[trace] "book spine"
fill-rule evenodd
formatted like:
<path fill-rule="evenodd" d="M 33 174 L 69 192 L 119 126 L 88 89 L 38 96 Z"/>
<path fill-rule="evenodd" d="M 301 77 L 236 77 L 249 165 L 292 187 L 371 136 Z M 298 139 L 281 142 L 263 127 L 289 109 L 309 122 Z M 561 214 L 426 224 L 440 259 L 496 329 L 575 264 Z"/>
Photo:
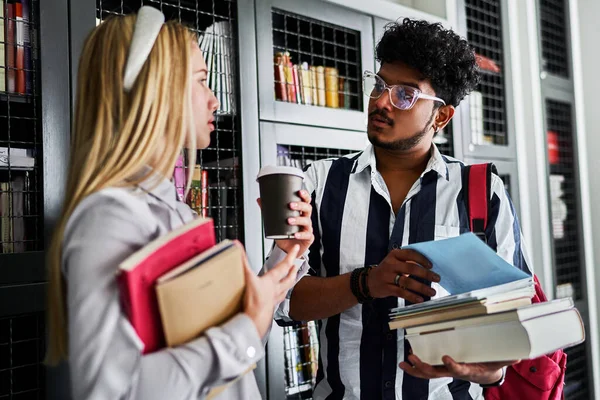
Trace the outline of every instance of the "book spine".
<path fill-rule="evenodd" d="M 339 77 L 338 80 L 338 102 L 339 108 L 347 108 L 345 101 L 345 86 L 344 88 L 345 81 L 343 77 Z"/>
<path fill-rule="evenodd" d="M 293 67 L 290 60 L 290 55 L 286 52 L 284 55 L 284 71 L 286 87 L 287 94 L 287 98 L 288 102 L 296 103 L 296 96 L 294 84 L 293 72 Z"/>
<path fill-rule="evenodd" d="M 6 22 L 6 65 L 7 69 L 6 74 L 6 90 L 9 92 L 14 93 L 16 89 L 16 76 L 15 51 L 16 53 L 15 44 L 15 13 L 14 4 L 8 2 L 7 7 Z"/>
<path fill-rule="evenodd" d="M 301 65 L 295 65 L 294 68 L 294 72 L 296 75 L 295 79 L 297 79 L 297 91 L 299 99 L 299 104 L 306 104 L 306 99 L 304 95 L 304 85 Z"/>
<path fill-rule="evenodd" d="M 33 71 L 32 50 L 32 43 L 30 37 L 30 24 L 31 20 L 30 7 L 30 0 L 21 0 L 22 4 L 23 23 L 24 41 L 24 58 L 25 80 L 25 91 L 28 95 L 33 93 L 33 76 L 32 69 Z"/>
<path fill-rule="evenodd" d="M 15 17 L 16 21 L 15 26 L 16 51 L 15 55 L 16 77 L 16 92 L 20 94 L 25 94 L 25 82 L 24 59 L 24 35 L 22 5 L 21 3 L 15 3 Z"/>
<path fill-rule="evenodd" d="M 312 105 L 319 105 L 318 102 L 317 78 L 317 71 L 316 67 L 312 66 L 309 67 L 310 71 L 311 80 L 312 100 Z"/>
<path fill-rule="evenodd" d="M 293 85 L 296 99 L 295 103 L 302 104 L 301 91 L 298 73 L 299 73 L 298 69 L 298 65 L 293 65 L 292 67 Z"/>
<path fill-rule="evenodd" d="M 316 66 L 317 81 L 318 106 L 326 106 L 326 102 L 325 81 L 325 69 L 323 66 L 319 66 L 317 68 Z"/>
<path fill-rule="evenodd" d="M 5 12 L 5 0 L 0 0 L 0 92 L 6 91 L 6 67 L 5 44 L 5 18 L 4 20 Z"/>
<path fill-rule="evenodd" d="M 287 95 L 285 76 L 281 53 L 278 53 L 278 56 L 275 57 L 274 68 L 274 74 L 275 96 L 276 100 L 288 102 Z"/>
<path fill-rule="evenodd" d="M 206 170 L 202 170 L 201 181 L 201 213 L 202 217 L 207 217 L 208 215 L 208 208 L 209 204 L 208 199 L 208 171 Z"/>
<path fill-rule="evenodd" d="M 302 87 L 302 91 L 304 100 L 304 104 L 311 105 L 313 104 L 312 93 L 312 84 L 311 73 L 309 69 L 308 65 L 305 61 L 301 66 Z"/>
<path fill-rule="evenodd" d="M 326 106 L 333 108 L 338 108 L 339 104 L 338 93 L 338 72 L 336 68 L 325 68 L 325 76 L 326 98 Z"/>

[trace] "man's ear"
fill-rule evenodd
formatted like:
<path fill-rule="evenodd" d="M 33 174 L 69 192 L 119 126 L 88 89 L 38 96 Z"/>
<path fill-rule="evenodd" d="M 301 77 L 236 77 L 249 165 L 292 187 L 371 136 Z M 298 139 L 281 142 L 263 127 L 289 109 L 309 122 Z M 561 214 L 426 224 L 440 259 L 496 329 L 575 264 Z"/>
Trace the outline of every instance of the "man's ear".
<path fill-rule="evenodd" d="M 440 130 L 444 128 L 450 121 L 454 117 L 455 110 L 454 106 L 450 105 L 444 105 L 446 106 L 441 106 L 438 110 L 436 118 L 434 122 L 434 126 L 436 130 Z"/>

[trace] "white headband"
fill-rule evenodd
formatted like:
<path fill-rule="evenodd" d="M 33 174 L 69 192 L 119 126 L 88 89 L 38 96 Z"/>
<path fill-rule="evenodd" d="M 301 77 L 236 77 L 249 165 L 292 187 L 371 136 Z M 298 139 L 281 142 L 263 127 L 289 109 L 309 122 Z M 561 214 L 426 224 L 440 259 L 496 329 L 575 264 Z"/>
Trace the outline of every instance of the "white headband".
<path fill-rule="evenodd" d="M 125 68 L 123 83 L 124 90 L 127 92 L 131 90 L 140 72 L 150 53 L 165 20 L 164 15 L 158 10 L 149 6 L 144 6 L 139 9 L 129 50 L 127 62 Z"/>

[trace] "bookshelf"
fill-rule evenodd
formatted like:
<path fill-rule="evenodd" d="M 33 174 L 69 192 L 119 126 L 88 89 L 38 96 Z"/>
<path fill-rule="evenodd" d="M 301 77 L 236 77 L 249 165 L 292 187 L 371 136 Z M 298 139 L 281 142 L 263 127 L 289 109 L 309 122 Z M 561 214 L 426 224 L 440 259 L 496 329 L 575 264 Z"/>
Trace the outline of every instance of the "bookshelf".
<path fill-rule="evenodd" d="M 41 363 L 45 350 L 45 295 L 46 285 L 44 251 L 49 232 L 60 207 L 65 174 L 64 162 L 68 148 L 69 122 L 69 94 L 65 83 L 69 78 L 65 62 L 68 58 L 66 2 L 56 1 L 51 4 L 34 0 L 0 0 L 0 251 L 0 399 L 45 398 L 45 369 Z"/>
<path fill-rule="evenodd" d="M 267 347 L 268 383 L 268 394 L 270 399 L 279 399 L 298 400 L 311 398 L 318 367 L 318 345 L 319 321 L 308 321 L 284 327 L 273 326 Z M 284 123 L 260 122 L 261 146 L 261 165 L 289 165 L 302 168 L 317 160 L 332 158 L 336 158 L 362 150 L 366 147 L 368 140 L 365 133 L 288 124 Z M 273 244 L 272 240 L 264 239 L 264 250 L 267 255 Z"/>
<path fill-rule="evenodd" d="M 372 20 L 367 16 L 317 0 L 310 0 L 300 3 L 287 0 L 270 0 L 256 3 L 257 55 L 259 103 L 259 119 L 264 120 L 319 126 L 350 130 L 365 131 L 366 105 L 362 92 L 362 74 L 365 69 L 372 70 L 374 66 L 373 53 Z"/>
<path fill-rule="evenodd" d="M 162 0 L 126 1 L 96 0 L 96 17 L 101 21 L 109 16 L 135 12 L 143 5 L 149 5 L 161 10 L 167 19 L 175 19 L 185 24 L 198 34 L 200 47 L 203 52 L 209 71 L 208 83 L 220 102 L 220 107 L 216 114 L 215 129 L 212 133 L 209 147 L 197 152 L 196 163 L 202 172 L 198 172 L 199 203 L 193 206 L 199 214 L 214 218 L 217 240 L 221 240 L 226 238 L 243 240 L 243 224 L 241 172 L 241 132 L 237 104 L 237 33 L 237 9 L 235 1 L 225 0 L 200 1 L 184 0 L 176 1 Z M 194 171 L 194 166 L 189 166 L 185 157 L 183 166 L 175 169 L 184 178 L 175 181 L 181 194 L 186 182 L 185 176 L 190 171 Z"/>
<path fill-rule="evenodd" d="M 481 73 L 481 83 L 463 102 L 468 111 L 463 113 L 463 125 L 468 129 L 463 129 L 462 144 L 465 156 L 486 159 L 516 159 L 516 150 L 514 134 L 514 116 L 511 111 L 512 103 L 512 77 L 510 47 L 506 26 L 508 19 L 507 3 L 502 0 L 461 0 L 459 4 L 464 32 L 470 44 L 474 47 Z"/>

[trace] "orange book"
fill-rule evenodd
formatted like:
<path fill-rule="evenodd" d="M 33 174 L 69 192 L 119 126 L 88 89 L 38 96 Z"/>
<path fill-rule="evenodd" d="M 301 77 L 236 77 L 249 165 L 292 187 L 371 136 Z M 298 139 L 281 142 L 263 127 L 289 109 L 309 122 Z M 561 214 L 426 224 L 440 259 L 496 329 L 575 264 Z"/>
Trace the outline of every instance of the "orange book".
<path fill-rule="evenodd" d="M 325 70 L 325 78 L 326 100 L 326 107 L 337 108 L 339 107 L 338 90 L 339 85 L 338 80 L 338 69 L 331 67 L 327 67 Z"/>
<path fill-rule="evenodd" d="M 285 80 L 287 92 L 287 101 L 290 102 L 296 103 L 296 96 L 294 84 L 293 71 L 293 65 L 292 65 L 289 52 L 285 52 L 283 61 L 284 63 L 283 69 L 284 69 Z"/>
<path fill-rule="evenodd" d="M 274 74 L 275 96 L 276 100 L 284 101 L 288 101 L 287 96 L 286 84 L 286 80 L 284 70 L 284 57 L 282 53 L 277 53 L 274 58 Z"/>

